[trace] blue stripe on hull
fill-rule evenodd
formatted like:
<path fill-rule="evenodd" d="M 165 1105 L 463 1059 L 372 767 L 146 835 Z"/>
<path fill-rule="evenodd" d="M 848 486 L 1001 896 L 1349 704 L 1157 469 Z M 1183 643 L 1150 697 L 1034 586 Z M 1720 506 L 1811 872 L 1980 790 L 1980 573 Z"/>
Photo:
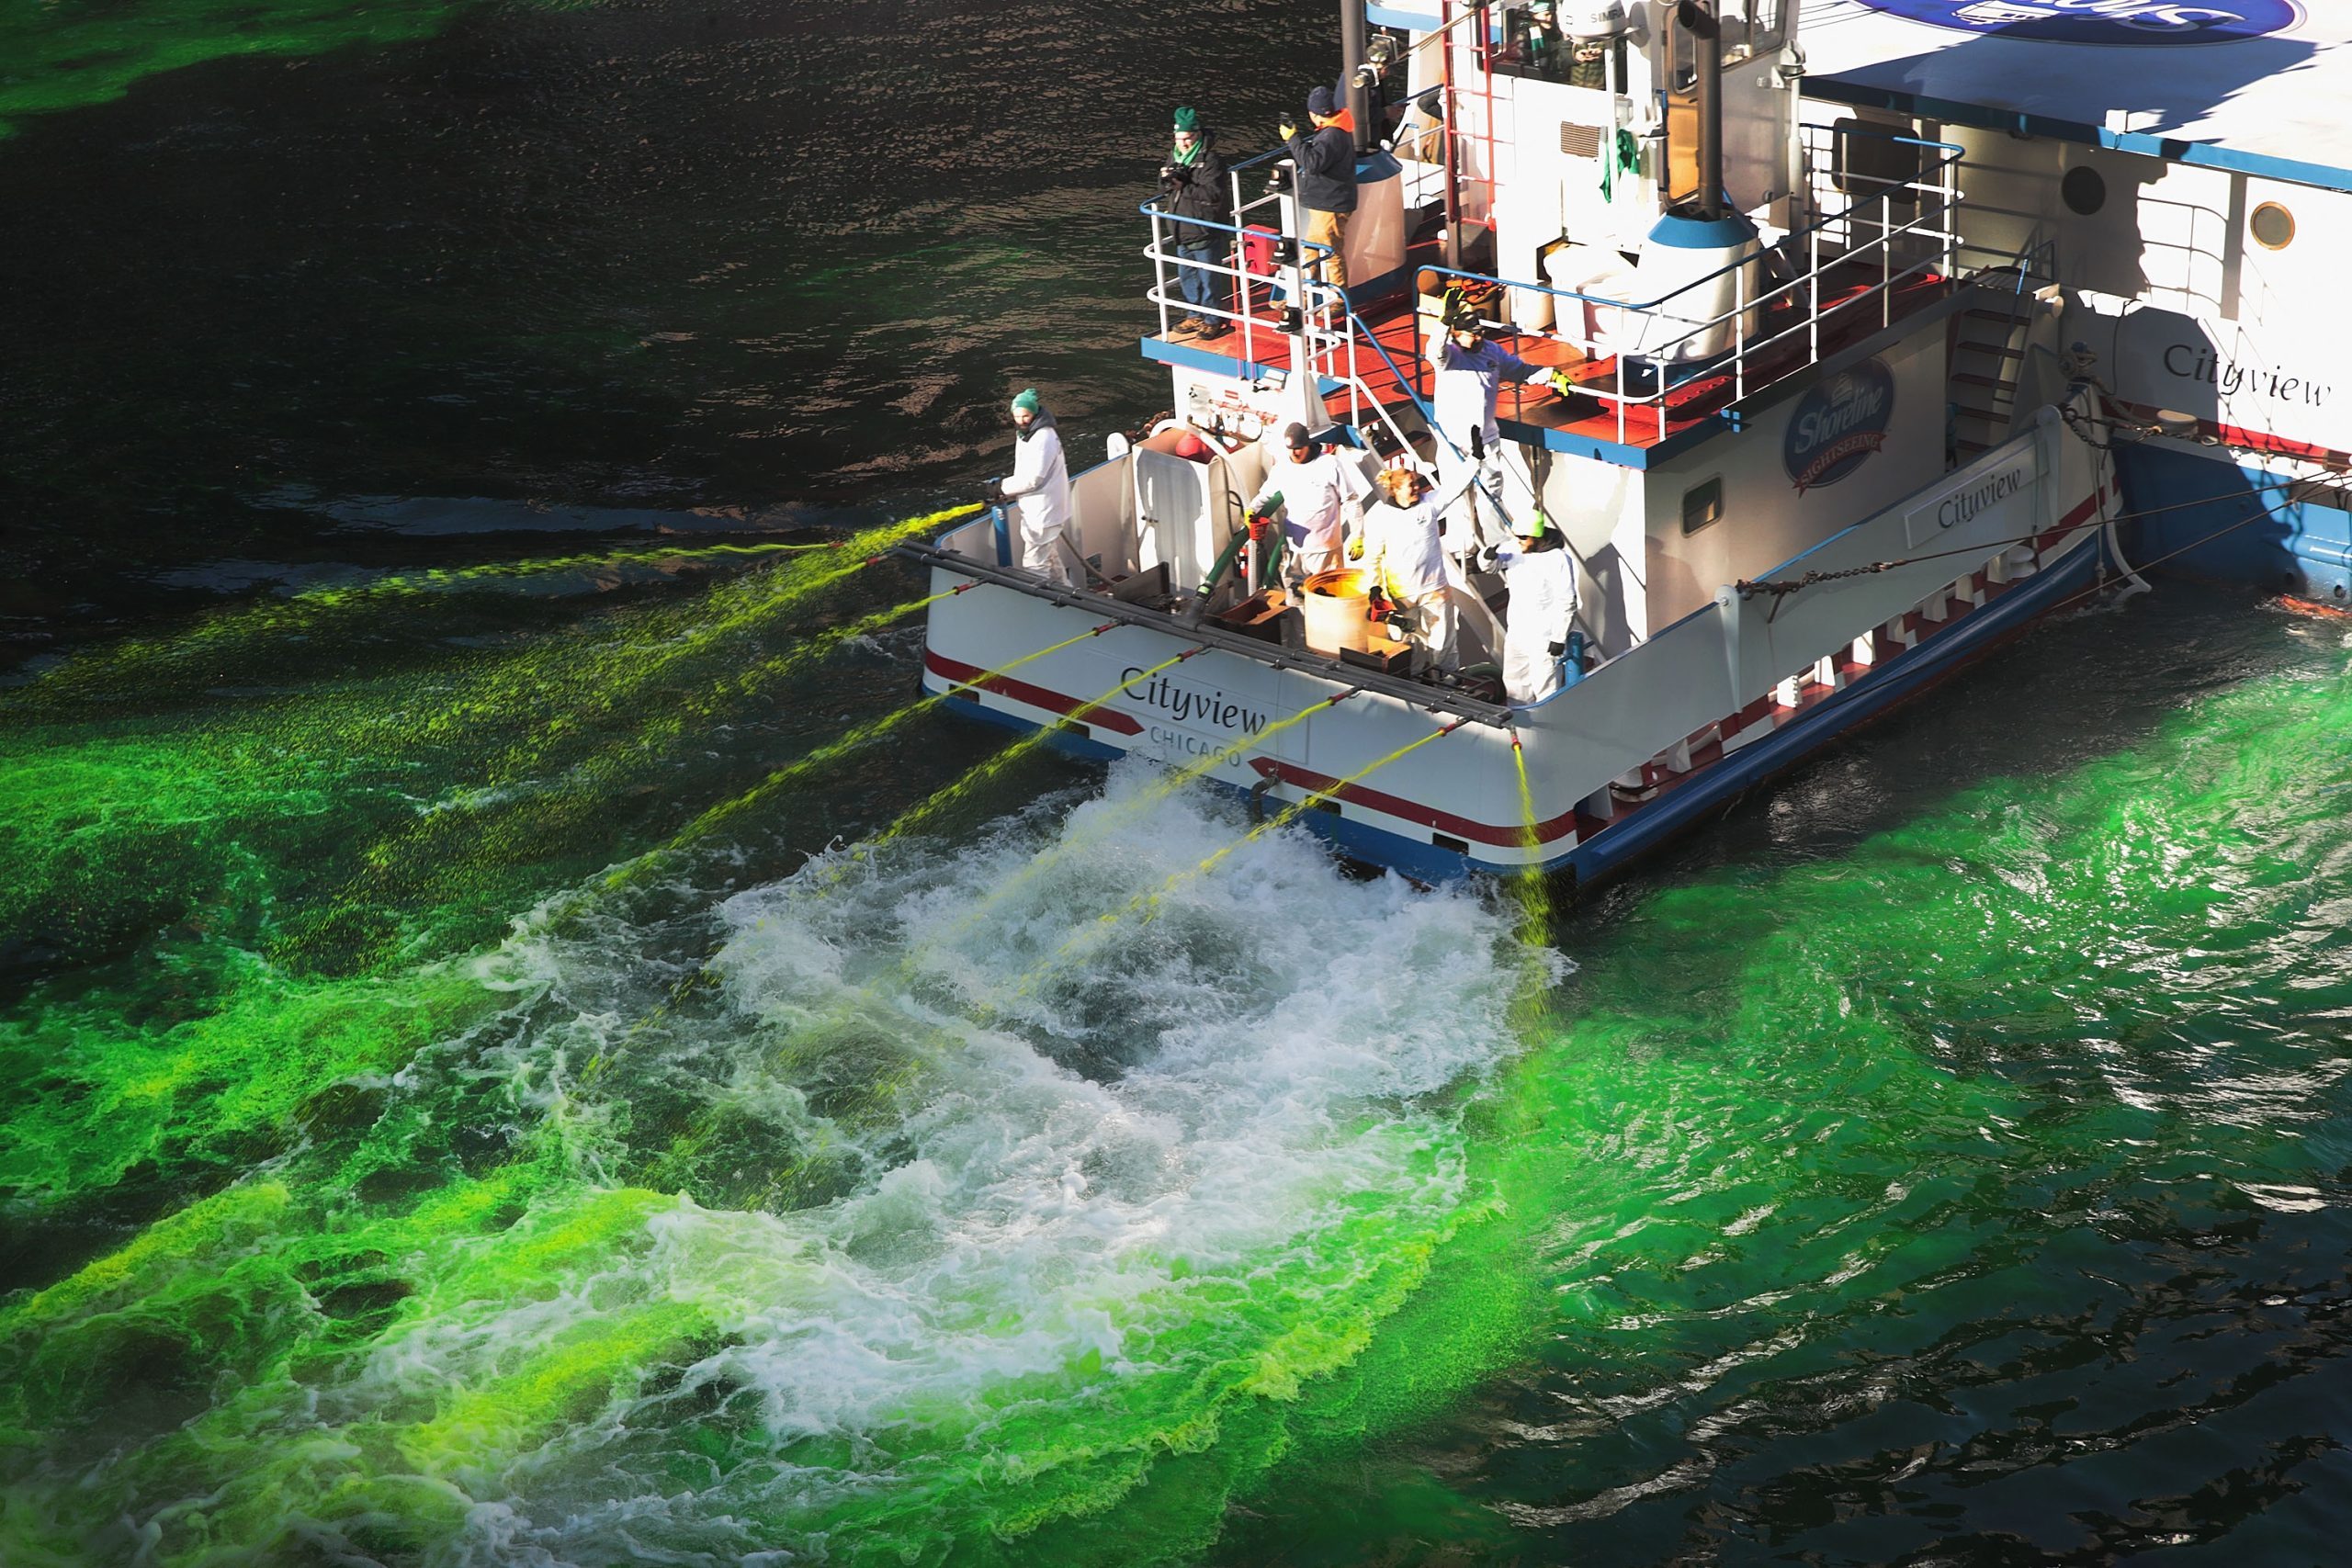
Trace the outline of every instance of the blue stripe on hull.
<path fill-rule="evenodd" d="M 2113 455 L 2126 513 L 2145 514 L 2127 525 L 2126 554 L 2134 561 L 2165 559 L 2163 570 L 2244 583 L 2330 604 L 2352 604 L 2352 512 L 2312 502 L 2288 502 L 2287 481 L 2274 474 L 2158 440 L 2118 446 Z"/>
<path fill-rule="evenodd" d="M 1889 660 L 1845 690 L 1814 705 L 1770 736 L 1738 750 L 1661 798 L 1544 864 L 1546 874 L 1572 866 L 1580 880 L 1589 880 L 1659 845 L 1753 784 L 1798 762 L 1809 752 L 2028 628 L 2046 610 L 2089 581 L 2101 550 L 2086 546 L 1920 645 Z M 1483 864 L 1458 853 L 1343 816 L 1309 809 L 1298 820 L 1353 858 L 1392 868 L 1424 883 L 1454 879 L 1473 871 L 1516 875 L 1517 868 Z M 1057 750 L 1087 760 L 1110 761 L 1125 752 L 1071 730 L 1056 730 L 1046 738 Z M 1023 731 L 1038 728 L 1030 721 L 953 696 L 943 705 L 962 715 Z M 1223 780 L 1207 780 L 1239 795 L 1248 792 Z"/>
<path fill-rule="evenodd" d="M 2096 544 L 2076 549 L 2065 559 L 1951 625 L 1948 630 L 1890 660 L 1845 690 L 1812 707 L 1763 739 L 1742 748 L 1658 801 L 1592 838 L 1551 864 L 1573 864 L 1580 879 L 1589 880 L 1657 845 L 1755 783 L 1786 769 L 1836 736 L 1869 719 L 2023 631 L 2069 592 L 2088 583 L 2101 550 Z"/>

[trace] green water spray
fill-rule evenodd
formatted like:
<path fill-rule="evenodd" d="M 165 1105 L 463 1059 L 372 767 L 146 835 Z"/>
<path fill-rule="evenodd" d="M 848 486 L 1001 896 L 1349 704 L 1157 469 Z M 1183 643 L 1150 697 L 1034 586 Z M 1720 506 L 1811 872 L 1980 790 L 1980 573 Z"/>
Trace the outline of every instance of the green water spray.
<path fill-rule="evenodd" d="M 758 560 L 766 557 L 843 548 L 844 541 L 724 545 L 589 553 L 399 573 L 363 583 L 304 587 L 285 596 L 216 613 L 164 637 L 134 639 L 81 652 L 18 689 L 0 692 L 0 715 L 69 713 L 134 689 L 151 696 L 170 680 L 219 681 L 242 660 L 280 660 L 287 639 L 322 636 L 341 618 L 375 612 L 389 603 L 456 592 L 503 581 L 530 580 L 571 572 L 605 572 L 633 566 L 681 567 Z"/>
<path fill-rule="evenodd" d="M 323 922 L 346 929 L 386 912 L 418 905 L 445 908 L 483 884 L 483 867 L 526 865 L 542 856 L 549 842 L 594 826 L 627 782 L 659 768 L 676 747 L 696 744 L 701 732 L 730 709 L 831 657 L 844 644 L 867 637 L 962 591 L 948 590 L 897 604 L 819 634 L 690 694 L 616 743 L 602 747 L 563 769 L 554 780 L 511 802 L 500 796 L 536 759 L 519 748 L 492 763 L 489 783 L 416 820 L 399 835 L 368 848 L 361 871 L 325 908 Z M 896 727 L 896 716 L 886 716 L 860 742 Z M 379 944 L 365 961 L 379 964 L 397 951 Z M 396 943 L 397 931 L 380 940 Z"/>
<path fill-rule="evenodd" d="M 1226 763 L 1227 756 L 1214 753 L 1189 762 L 1167 766 L 1150 786 L 1125 801 L 1119 812 L 1103 814 L 1090 832 L 1057 842 L 978 902 L 948 934 L 951 938 L 973 931 L 1008 900 L 1023 892 L 1040 877 L 1114 834 L 1130 829 L 1149 812 Z M 1300 710 L 1272 722 L 1250 737 L 1252 746 L 1302 723 L 1325 709 L 1360 694 L 1361 688 L 1351 688 L 1330 697 L 1319 697 Z"/>
<path fill-rule="evenodd" d="M 1515 730 L 1510 739 L 1522 819 L 1521 843 L 1532 858 L 1513 883 L 1523 910 L 1523 939 L 1532 947 L 1548 941 L 1553 915 L 1547 881 L 1541 856 L 1541 829 L 1521 739 Z"/>
<path fill-rule="evenodd" d="M 1034 968 L 1014 987 L 1014 995 L 1029 995 L 1050 973 L 1093 953 L 1131 916 L 1148 919 L 1162 907 L 1168 896 L 1210 874 L 1241 848 L 1285 827 L 1320 802 L 1337 798 L 1350 786 L 1427 744 L 1452 734 L 1466 721 L 1459 720 L 1408 742 L 1357 770 L 1325 789 L 1308 794 L 1168 881 L 1104 914 L 1068 940 L 1054 954 Z M 1321 699 L 1315 706 L 1319 709 L 1340 699 Z"/>
<path fill-rule="evenodd" d="M 630 743 L 637 734 L 671 734 L 644 684 L 692 655 L 719 659 L 734 639 L 774 628 L 788 608 L 856 572 L 893 541 L 970 513 L 962 507 L 863 532 L 825 558 L 711 590 L 695 607 L 614 616 L 618 637 L 575 637 L 473 659 L 450 685 L 436 692 L 414 676 L 383 693 L 339 686 L 265 704 L 220 725 L 148 724 L 127 739 L 115 727 L 17 731 L 0 760 L 0 845 L 20 869 L 0 896 L 0 932 L 39 922 L 44 935 L 105 944 L 151 919 L 147 909 L 201 903 L 220 886 L 237 919 L 254 901 L 231 886 L 256 849 L 272 882 L 297 867 L 305 884 L 270 889 L 284 925 L 266 938 L 279 959 L 339 967 L 473 942 L 494 931 L 503 910 L 529 901 L 532 864 L 601 826 L 579 803 L 597 792 L 566 781 L 574 767 L 608 792 L 664 764 L 661 745 Z M 504 812 L 537 813 L 547 843 L 519 827 L 499 843 L 467 844 L 464 869 L 438 868 L 401 909 L 365 908 L 358 898 L 332 897 L 339 880 L 418 876 L 419 868 L 391 852 L 407 836 L 464 826 L 486 836 Z M 705 686 L 690 684 L 677 706 L 711 717 L 775 672 L 772 661 L 753 657 Z M 142 898 L 120 900 L 121 870 L 143 857 L 151 866 L 130 878 Z M 438 789 L 427 781 L 448 773 L 469 781 L 469 793 Z M 473 891 L 430 908 L 419 900 L 455 886 Z M 485 769 L 473 759 L 491 738 L 503 745 Z M 446 802 L 419 819 L 419 795 Z"/>

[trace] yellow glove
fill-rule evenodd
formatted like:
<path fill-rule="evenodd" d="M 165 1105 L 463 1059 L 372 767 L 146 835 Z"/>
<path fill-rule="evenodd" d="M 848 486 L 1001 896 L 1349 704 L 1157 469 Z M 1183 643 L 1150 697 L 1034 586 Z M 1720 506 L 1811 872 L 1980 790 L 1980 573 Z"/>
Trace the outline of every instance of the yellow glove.
<path fill-rule="evenodd" d="M 1564 399 L 1570 397 L 1576 389 L 1576 385 L 1564 370 L 1555 369 L 1550 373 L 1549 383 L 1555 394 Z"/>
<path fill-rule="evenodd" d="M 1345 547 L 1345 558 L 1350 560 L 1359 560 L 1363 558 L 1364 544 L 1361 536 L 1349 539 Z"/>
<path fill-rule="evenodd" d="M 1283 141 L 1286 141 L 1296 136 L 1297 129 L 1295 125 L 1288 120 L 1284 120 L 1278 125 L 1278 134 Z"/>

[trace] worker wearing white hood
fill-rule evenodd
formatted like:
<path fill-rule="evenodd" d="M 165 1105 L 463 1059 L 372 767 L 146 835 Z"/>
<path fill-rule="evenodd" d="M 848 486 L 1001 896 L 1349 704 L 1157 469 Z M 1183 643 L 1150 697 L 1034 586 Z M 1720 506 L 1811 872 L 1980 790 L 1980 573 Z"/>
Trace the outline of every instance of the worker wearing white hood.
<path fill-rule="evenodd" d="M 1075 548 L 1065 544 L 1066 531 L 1072 516 L 1070 484 L 1063 448 L 1053 415 L 1044 411 L 1036 389 L 1027 388 L 1012 400 L 1010 413 L 1017 434 L 1014 472 L 998 484 L 997 496 L 1013 505 L 1020 541 L 1020 566 L 1066 586 L 1072 581 L 1066 558 Z"/>
<path fill-rule="evenodd" d="M 1566 682 L 1564 663 L 1577 605 L 1576 566 L 1560 533 L 1538 510 L 1531 510 L 1528 521 L 1514 525 L 1515 542 L 1485 551 L 1485 559 L 1504 575 L 1510 592 L 1504 625 L 1503 677 L 1507 700 L 1514 705 L 1528 705 L 1553 695 Z"/>

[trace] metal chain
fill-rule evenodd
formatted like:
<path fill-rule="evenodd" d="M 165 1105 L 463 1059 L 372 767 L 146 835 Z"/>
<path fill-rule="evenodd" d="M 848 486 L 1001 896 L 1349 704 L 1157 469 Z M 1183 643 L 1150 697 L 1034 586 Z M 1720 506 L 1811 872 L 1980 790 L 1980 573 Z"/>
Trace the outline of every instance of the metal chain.
<path fill-rule="evenodd" d="M 1892 560 L 1873 562 L 1852 568 L 1830 571 L 1810 570 L 1793 580 L 1741 580 L 1733 585 L 1743 600 L 1760 594 L 1781 596 L 1821 583 L 1880 573 L 1908 563 L 1905 561 Z"/>

